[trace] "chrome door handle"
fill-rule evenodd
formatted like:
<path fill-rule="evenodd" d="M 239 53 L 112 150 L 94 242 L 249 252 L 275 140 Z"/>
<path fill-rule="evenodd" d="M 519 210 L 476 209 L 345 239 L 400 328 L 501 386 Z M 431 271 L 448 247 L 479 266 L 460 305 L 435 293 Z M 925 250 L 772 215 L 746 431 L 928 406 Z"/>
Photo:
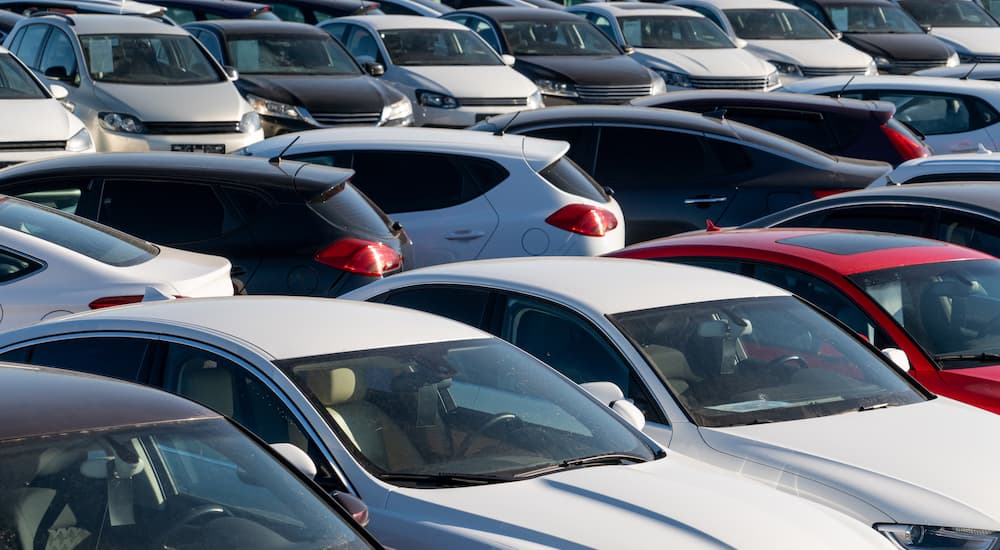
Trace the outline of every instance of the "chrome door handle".
<path fill-rule="evenodd" d="M 720 203 L 727 201 L 727 197 L 707 197 L 705 198 L 688 198 L 684 200 L 684 204 L 689 205 L 709 204 Z"/>
<path fill-rule="evenodd" d="M 485 232 L 481 231 L 463 230 L 452 232 L 444 235 L 444 238 L 450 240 L 473 240 L 485 236 Z"/>

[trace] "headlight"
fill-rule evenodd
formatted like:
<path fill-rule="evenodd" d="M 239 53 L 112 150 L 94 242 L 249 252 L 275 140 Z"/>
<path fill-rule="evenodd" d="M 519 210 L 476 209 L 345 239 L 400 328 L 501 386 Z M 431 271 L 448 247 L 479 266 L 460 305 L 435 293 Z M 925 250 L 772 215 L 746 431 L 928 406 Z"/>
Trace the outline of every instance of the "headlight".
<path fill-rule="evenodd" d="M 668 92 L 667 91 L 667 85 L 664 79 L 655 71 L 650 71 L 652 79 L 650 90 L 650 95 L 656 95 Z"/>
<path fill-rule="evenodd" d="M 527 101 L 527 109 L 539 109 L 544 107 L 544 103 L 542 97 L 542 93 L 537 89 L 528 96 Z"/>
<path fill-rule="evenodd" d="M 92 148 L 93 144 L 90 133 L 86 128 L 83 128 L 66 141 L 65 150 L 71 152 L 81 152 L 86 151 Z"/>
<path fill-rule="evenodd" d="M 947 67 L 952 67 L 960 64 L 960 57 L 958 53 L 954 53 L 947 59 L 946 64 Z"/>
<path fill-rule="evenodd" d="M 557 81 L 546 79 L 539 79 L 534 81 L 540 90 L 542 94 L 564 97 L 579 97 L 579 96 L 573 85 L 566 82 Z"/>
<path fill-rule="evenodd" d="M 98 120 L 101 127 L 107 130 L 118 132 L 138 134 L 144 133 L 145 130 L 140 120 L 134 116 L 120 113 L 102 112 L 98 114 Z"/>
<path fill-rule="evenodd" d="M 993 549 L 1000 539 L 1000 533 L 976 529 L 971 529 L 895 524 L 878 524 L 874 527 L 903 549 L 939 550 L 988 550 Z"/>
<path fill-rule="evenodd" d="M 244 114 L 241 118 L 239 125 L 239 131 L 243 133 L 253 133 L 261 129 L 261 122 L 259 114 L 253 110 Z"/>
<path fill-rule="evenodd" d="M 864 75 L 878 75 L 878 66 L 874 58 L 869 64 L 867 69 Z"/>
<path fill-rule="evenodd" d="M 305 120 L 305 117 L 298 107 L 288 104 L 267 99 L 253 95 L 247 95 L 247 100 L 256 113 L 261 115 L 277 117 L 300 120 Z"/>
<path fill-rule="evenodd" d="M 780 86 L 781 82 L 780 77 L 778 71 L 774 71 L 767 75 L 766 87 L 769 88 Z"/>
<path fill-rule="evenodd" d="M 417 100 L 420 105 L 444 109 L 454 109 L 459 107 L 459 101 L 453 97 L 444 94 L 423 90 L 416 90 L 416 96 Z"/>
<path fill-rule="evenodd" d="M 656 71 L 662 78 L 667 86 L 682 87 L 688 88 L 692 87 L 691 81 L 686 74 L 656 69 Z"/>
<path fill-rule="evenodd" d="M 408 98 L 404 97 L 398 101 L 384 107 L 382 112 L 381 119 L 382 124 L 394 125 L 399 126 L 412 124 L 413 120 L 413 111 L 412 104 Z"/>
<path fill-rule="evenodd" d="M 775 67 L 780 74 L 795 76 L 804 76 L 799 66 L 795 64 L 772 60 L 767 61 L 775 66 Z"/>

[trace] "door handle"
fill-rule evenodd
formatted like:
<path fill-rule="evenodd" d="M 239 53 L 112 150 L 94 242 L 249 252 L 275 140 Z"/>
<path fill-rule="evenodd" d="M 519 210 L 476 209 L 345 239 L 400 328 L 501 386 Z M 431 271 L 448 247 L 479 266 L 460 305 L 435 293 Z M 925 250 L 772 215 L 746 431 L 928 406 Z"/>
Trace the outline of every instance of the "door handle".
<path fill-rule="evenodd" d="M 689 205 L 712 204 L 725 202 L 727 199 L 727 197 L 692 197 L 684 200 L 684 204 Z"/>
<path fill-rule="evenodd" d="M 453 232 L 444 235 L 444 238 L 450 240 L 473 240 L 485 236 L 485 232 L 481 231 L 467 230 L 461 230 Z"/>

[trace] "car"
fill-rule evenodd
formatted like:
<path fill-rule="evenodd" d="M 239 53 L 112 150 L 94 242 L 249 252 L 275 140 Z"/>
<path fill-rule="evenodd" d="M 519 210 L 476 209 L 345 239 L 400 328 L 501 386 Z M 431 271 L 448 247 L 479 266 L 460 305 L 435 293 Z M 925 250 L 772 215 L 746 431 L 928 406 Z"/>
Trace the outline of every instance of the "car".
<path fill-rule="evenodd" d="M 472 29 L 499 53 L 513 58 L 513 67 L 540 87 L 546 106 L 575 104 L 620 104 L 635 98 L 665 92 L 666 88 L 662 78 L 644 67 L 582 17 L 559 10 L 539 11 L 533 8 L 484 7 L 463 9 L 445 14 L 442 18 L 460 23 Z"/>
<path fill-rule="evenodd" d="M 153 150 L 225 153 L 263 139 L 259 117 L 241 97 L 227 74 L 188 32 L 168 22 L 148 17 L 94 14 L 59 14 L 28 18 L 19 22 L 5 40 L 5 46 L 40 76 L 65 84 L 75 113 L 86 125 L 98 151 L 148 151 Z"/>
<path fill-rule="evenodd" d="M 68 91 L 60 85 L 45 86 L 21 61 L 0 45 L 0 117 L 5 121 L 6 127 L 0 140 L 0 168 L 20 162 L 54 156 L 87 153 L 93 153 L 95 149 L 91 135 L 80 119 L 69 112 L 59 101 L 68 95 Z"/>
<path fill-rule="evenodd" d="M 188 300 L 114 308 L 79 315 L 0 335 L 0 356 L 42 366 L 71 363 L 70 368 L 89 372 L 115 369 L 119 377 L 159 387 L 219 410 L 268 443 L 293 443 L 315 462 L 320 486 L 358 496 L 368 505 L 371 533 L 388 546 L 399 548 L 612 548 L 627 538 L 629 548 L 661 548 L 665 539 L 687 548 L 887 548 L 893 547 L 872 526 L 663 449 L 589 393 L 511 344 L 461 323 L 416 311 L 375 304 L 315 298 L 249 296 L 232 298 Z M 622 411 L 635 407 L 619 398 Z"/>
<path fill-rule="evenodd" d="M 947 43 L 956 50 L 962 63 L 995 63 L 1000 62 L 1000 24 L 994 16 L 974 2 L 966 0 L 939 2 L 935 0 L 898 0 L 901 7 L 908 12 L 922 25 L 929 29 L 929 33 Z"/>
<path fill-rule="evenodd" d="M 0 330 L 7 330 L 70 313 L 148 300 L 188 297 L 233 295 L 234 290 L 230 275 L 231 264 L 223 258 L 158 246 L 91 221 L 27 201 L 0 195 L 0 308 Z"/>
<path fill-rule="evenodd" d="M 263 548 L 275 545 L 377 549 L 383 548 L 337 502 L 292 465 L 297 458 L 305 471 L 308 457 L 287 443 L 270 449 L 216 412 L 181 398 L 139 385 L 63 370 L 3 363 L 0 367 L 0 412 L 5 420 L 0 436 L 0 463 L 5 464 L 0 480 L 0 540 L 6 548 L 116 548 L 191 547 L 192 543 L 219 548 Z"/>
<path fill-rule="evenodd" d="M 996 81 L 1000 80 L 1000 63 L 973 63 L 971 64 L 962 64 L 952 67 L 929 69 L 912 73 L 916 76 L 922 76 L 955 78 L 963 80 L 971 79 Z"/>
<path fill-rule="evenodd" d="M 314 128 L 341 125 L 410 125 L 413 121 L 412 105 L 405 95 L 378 79 L 380 68 L 369 66 L 367 73 L 340 44 L 327 33 L 311 25 L 290 22 L 246 20 L 215 20 L 185 24 L 185 28 L 201 42 L 222 66 L 234 66 L 240 76 L 233 83 L 260 116 L 265 137 Z"/>
<path fill-rule="evenodd" d="M 510 116 L 495 117 L 471 128 L 480 131 L 510 133 L 570 142 L 569 157 L 604 186 L 611 188 L 625 215 L 626 244 L 706 227 L 706 219 L 717 225 L 735 225 L 821 196 L 864 187 L 892 169 L 885 163 L 834 157 L 785 138 L 739 123 L 679 111 L 629 106 L 564 106 Z"/>
<path fill-rule="evenodd" d="M 0 44 L 17 22 L 24 18 L 23 16 L 10 12 L 4 10 L 0 10 Z"/>
<path fill-rule="evenodd" d="M 564 7 L 561 3 L 550 0 L 442 0 L 443 4 L 454 9 L 489 7 L 513 7 L 542 8 L 562 10 Z"/>
<path fill-rule="evenodd" d="M 920 457 L 907 457 L 888 433 L 913 424 L 930 433 L 978 429 L 989 433 L 1000 418 L 985 411 L 928 393 L 862 339 L 786 291 L 738 275 L 691 267 L 617 258 L 522 258 L 450 264 L 410 271 L 344 296 L 431 312 L 481 327 L 533 354 L 576 382 L 611 381 L 647 415 L 644 432 L 674 451 L 833 508 L 891 535 L 902 548 L 945 547 L 975 524 L 976 542 L 984 547 L 1000 539 L 998 509 L 990 461 L 1000 444 L 992 438 L 964 438 L 922 448 Z M 899 533 L 916 534 L 907 543 Z M 912 544 L 924 532 L 923 546 Z"/>
<path fill-rule="evenodd" d="M 365 0 L 284 0 L 272 1 L 268 0 L 274 14 L 280 19 L 284 21 L 304 23 L 314 25 L 322 21 L 334 18 L 357 15 L 382 15 L 379 3 Z"/>
<path fill-rule="evenodd" d="M 926 183 L 956 181 L 1000 181 L 1000 156 L 995 156 L 993 152 L 985 148 L 976 153 L 941 155 L 910 161 L 897 166 L 895 170 L 872 183 L 869 187 L 879 187 L 889 185 L 901 185 L 915 183 Z"/>
<path fill-rule="evenodd" d="M 874 57 L 879 74 L 909 74 L 915 71 L 939 67 L 951 67 L 959 64 L 959 56 L 951 46 L 934 36 L 928 35 L 922 27 L 893 0 L 783 0 L 799 7 L 817 19 L 832 31 L 840 34 L 842 41 Z"/>
<path fill-rule="evenodd" d="M 321 23 L 320 27 L 340 41 L 361 64 L 379 64 L 385 69 L 382 78 L 406 96 L 412 102 L 414 124 L 442 127 L 464 127 L 494 114 L 541 108 L 543 104 L 538 88 L 527 79 L 510 68 L 505 60 L 469 29 L 450 21 L 419 16 L 386 15 L 376 16 L 343 17 Z"/>
<path fill-rule="evenodd" d="M 781 84 L 777 70 L 773 66 L 751 53 L 742 50 L 720 29 L 705 17 L 693 11 L 673 6 L 641 2 L 592 2 L 571 7 L 567 11 L 583 16 L 623 48 L 633 47 L 632 57 L 661 76 L 672 91 L 696 88 L 713 89 L 727 88 L 766 91 L 777 89 Z"/>
<path fill-rule="evenodd" d="M 750 91 L 720 90 L 716 91 L 700 90 L 664 94 L 633 100 L 632 105 L 680 110 L 721 117 L 766 130 L 817 149 L 829 154 L 887 162 L 895 166 L 912 159 L 928 157 L 931 152 L 917 135 L 893 117 L 895 105 L 884 101 L 869 101 L 777 92 L 762 94 Z"/>
<path fill-rule="evenodd" d="M 890 101 L 896 105 L 896 118 L 925 135 L 925 141 L 936 154 L 955 153 L 976 151 L 981 144 L 991 149 L 1000 148 L 1000 88 L 994 82 L 921 76 L 859 76 L 855 77 L 829 77 L 806 80 L 784 87 L 787 92 L 815 94 L 857 99 Z"/>
<path fill-rule="evenodd" d="M 778 69 L 781 81 L 786 84 L 805 78 L 830 75 L 864 75 L 877 74 L 877 67 L 872 57 L 843 42 L 806 12 L 779 0 L 675 0 L 668 3 L 697 11 L 714 22 L 739 44 L 745 43 L 744 49 L 769 62 Z"/>
<path fill-rule="evenodd" d="M 164 8 L 150 3 L 139 2 L 131 0 L 124 0 L 120 2 L 114 2 L 106 0 L 1 0 L 0 5 L 0 10 L 5 10 L 28 17 L 36 13 L 51 12 L 68 14 L 79 13 L 130 14 L 136 15 L 157 16 L 164 14 Z"/>
<path fill-rule="evenodd" d="M 178 25 L 195 21 L 222 19 L 248 19 L 278 20 L 270 5 L 240 0 L 152 0 L 158 5 L 165 7 L 167 15 Z"/>
<path fill-rule="evenodd" d="M 87 160 L 55 159 L 22 164 L 0 171 L 0 193 L 36 201 L 152 241 L 192 251 L 226 257 L 233 265 L 232 275 L 241 293 L 333 296 L 402 269 L 412 251 L 407 234 L 350 182 L 351 171 L 276 159 L 249 159 L 232 156 L 171 153 L 86 154 Z"/>
<path fill-rule="evenodd" d="M 415 242 L 408 268 L 461 260 L 528 255 L 598 255 L 624 246 L 625 225 L 619 204 L 566 156 L 567 144 L 512 135 L 496 136 L 459 130 L 396 128 L 347 128 L 311 131 L 272 138 L 243 150 L 241 154 L 268 159 L 280 155 L 293 160 L 354 169 L 353 183 L 403 226 Z"/>
<path fill-rule="evenodd" d="M 438 17 L 455 9 L 435 0 L 379 0 L 379 8 L 384 14 L 391 15 L 404 15 L 434 17 Z"/>

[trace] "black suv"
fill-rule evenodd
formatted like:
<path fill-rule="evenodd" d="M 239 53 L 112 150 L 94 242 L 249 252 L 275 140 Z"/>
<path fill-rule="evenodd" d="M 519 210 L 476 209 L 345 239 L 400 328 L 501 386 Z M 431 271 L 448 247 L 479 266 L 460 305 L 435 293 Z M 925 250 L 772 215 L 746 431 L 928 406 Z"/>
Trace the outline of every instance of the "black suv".
<path fill-rule="evenodd" d="M 109 153 L 51 159 L 23 164 L 0 171 L 0 193 L 23 198 L 91 219 L 150 241 L 182 249 L 227 257 L 233 265 L 234 285 L 248 293 L 335 296 L 402 269 L 403 259 L 410 254 L 411 244 L 401 226 L 392 223 L 380 209 L 348 181 L 354 171 L 284 160 L 182 153 Z"/>

